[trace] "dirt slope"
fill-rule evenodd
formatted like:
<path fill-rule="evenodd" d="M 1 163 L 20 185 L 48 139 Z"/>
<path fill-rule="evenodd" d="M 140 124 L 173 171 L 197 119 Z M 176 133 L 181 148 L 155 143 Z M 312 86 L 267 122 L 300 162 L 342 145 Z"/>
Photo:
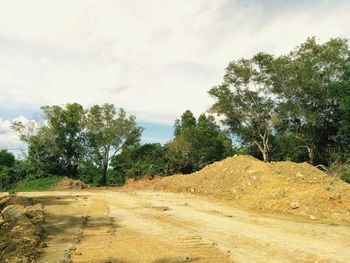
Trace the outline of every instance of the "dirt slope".
<path fill-rule="evenodd" d="M 21 198 L 14 196 L 0 195 L 0 262 L 24 262 L 22 263 L 36 262 L 36 260 L 40 254 L 40 247 L 44 246 L 43 240 L 44 232 L 41 224 L 44 222 L 44 216 L 42 210 L 42 206 L 39 204 L 35 204 L 29 199 L 25 198 Z"/>
<path fill-rule="evenodd" d="M 333 262 L 350 262 L 350 228 L 345 226 L 333 226 L 299 222 L 262 216 L 256 213 L 248 212 L 188 194 L 151 192 L 93 191 L 89 192 L 80 190 L 75 192 L 60 192 L 22 193 L 23 196 L 29 197 L 43 205 L 46 216 L 45 230 L 47 234 L 47 244 L 38 262 L 108 263 L 135 262 L 167 263 L 174 262 L 283 262 L 289 263 L 312 262 L 328 263 Z"/>
<path fill-rule="evenodd" d="M 66 190 L 73 190 L 86 189 L 90 188 L 90 185 L 86 184 L 83 182 L 79 180 L 72 179 L 67 177 L 65 177 L 60 180 L 55 188 L 55 190 L 61 190 L 59 191 Z"/>
<path fill-rule="evenodd" d="M 350 224 L 350 186 L 337 178 L 328 175 L 313 166 L 306 163 L 299 164 L 290 162 L 265 163 L 250 156 L 234 156 L 207 166 L 200 171 L 189 175 L 178 175 L 152 180 L 143 180 L 139 182 L 129 182 L 126 188 L 161 190 L 177 192 L 187 192 L 231 202 L 239 206 L 263 212 L 284 215 L 291 215 L 312 220 L 320 220 L 336 224 Z"/>

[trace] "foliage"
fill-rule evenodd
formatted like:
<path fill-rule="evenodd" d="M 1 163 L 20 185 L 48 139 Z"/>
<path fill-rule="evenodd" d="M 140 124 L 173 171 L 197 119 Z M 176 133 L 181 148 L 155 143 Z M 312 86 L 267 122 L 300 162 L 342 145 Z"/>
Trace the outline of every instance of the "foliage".
<path fill-rule="evenodd" d="M 84 153 L 84 138 L 83 136 L 85 112 L 82 106 L 76 103 L 71 104 L 67 104 L 63 107 L 59 106 L 46 106 L 42 107 L 44 119 L 47 122 L 41 126 L 34 128 L 32 122 L 26 125 L 20 122 L 13 123 L 13 129 L 19 133 L 21 139 L 28 143 L 28 159 L 43 171 L 44 173 L 51 174 L 65 175 L 71 177 L 77 177 L 78 162 Z"/>
<path fill-rule="evenodd" d="M 100 181 L 100 185 L 106 185 L 107 181 L 107 172 L 110 160 L 119 153 L 124 150 L 139 143 L 142 131 L 142 129 L 136 125 L 135 116 L 127 116 L 125 111 L 119 108 L 118 112 L 113 104 L 105 104 L 101 106 L 97 105 L 91 107 L 87 115 L 86 124 L 86 134 L 89 150 L 89 157 L 95 165 L 99 167 L 102 175 Z"/>
<path fill-rule="evenodd" d="M 350 183 L 350 171 L 347 171 L 346 173 L 341 176 L 341 177 L 345 182 Z"/>
<path fill-rule="evenodd" d="M 350 98 L 350 61 L 344 68 L 344 73 L 340 82 L 333 85 L 332 90 L 334 96 L 340 98 L 340 115 L 341 117 L 339 123 L 339 129 L 338 133 L 334 138 L 335 146 L 334 144 L 336 158 L 332 158 L 339 162 L 339 161 L 344 162 L 350 158 Z"/>
<path fill-rule="evenodd" d="M 213 116 L 203 114 L 199 116 L 198 121 L 193 115 L 191 111 L 187 110 L 182 114 L 181 119 L 175 120 L 175 137 L 172 142 L 166 145 L 170 162 L 173 167 L 173 172 L 189 173 L 199 169 L 206 165 L 224 158 L 233 154 L 232 141 L 228 132 L 220 129 L 220 127 L 216 124 Z"/>
<path fill-rule="evenodd" d="M 220 115 L 224 116 L 223 123 L 229 126 L 231 132 L 237 135 L 241 140 L 243 144 L 255 144 L 261 152 L 265 161 L 269 161 L 270 147 L 269 140 L 273 130 L 276 104 L 273 96 L 271 92 L 271 87 L 272 83 L 271 78 L 273 71 L 273 62 L 274 58 L 269 54 L 259 53 L 250 59 L 241 59 L 237 61 L 230 62 L 226 69 L 223 84 L 213 87 L 209 92 L 210 96 L 214 98 L 215 102 L 211 108 L 211 111 Z"/>
<path fill-rule="evenodd" d="M 10 188 L 15 181 L 15 178 L 13 169 L 6 166 L 0 166 L 0 190 L 6 190 Z"/>
<path fill-rule="evenodd" d="M 79 162 L 78 177 L 78 179 L 88 184 L 93 185 L 99 185 L 99 181 L 101 176 L 101 172 L 99 168 L 100 167 L 98 167 L 88 160 L 83 160 Z"/>
<path fill-rule="evenodd" d="M 67 176 L 75 178 L 78 172 L 78 163 L 84 152 L 84 136 L 83 132 L 84 128 L 85 111 L 81 105 L 77 103 L 66 104 L 65 107 L 55 106 L 46 106 L 42 107 L 45 118 L 47 121 L 47 129 L 49 134 L 51 135 L 49 139 L 52 140 L 53 154 L 58 157 L 58 162 Z"/>
<path fill-rule="evenodd" d="M 274 62 L 275 74 L 273 80 L 274 92 L 281 102 L 279 106 L 280 120 L 280 130 L 292 133 L 307 147 L 310 162 L 314 164 L 328 164 L 330 148 L 335 144 L 334 135 L 338 133 L 339 123 L 341 117 L 340 110 L 340 97 L 333 94 L 332 87 L 342 79 L 344 72 L 343 68 L 348 63 L 349 57 L 349 48 L 346 40 L 342 39 L 333 39 L 323 44 L 317 44 L 315 38 L 310 38 L 304 43 L 303 43 L 288 55 L 279 58 Z"/>
<path fill-rule="evenodd" d="M 281 134 L 272 137 L 271 142 L 272 145 L 271 158 L 272 161 L 283 161 L 304 162 L 308 160 L 307 151 L 305 145 L 297 138 L 291 134 L 287 135 Z"/>
<path fill-rule="evenodd" d="M 0 166 L 13 167 L 15 163 L 15 156 L 11 153 L 4 149 L 2 150 L 0 150 Z"/>
<path fill-rule="evenodd" d="M 133 147 L 125 150 L 120 154 L 114 157 L 112 161 L 113 173 L 114 175 L 112 179 L 114 183 L 119 184 L 125 181 L 126 178 L 139 178 L 145 175 L 169 175 L 171 172 L 171 168 L 167 157 L 166 148 L 161 145 L 157 143 L 151 144 L 138 145 Z"/>

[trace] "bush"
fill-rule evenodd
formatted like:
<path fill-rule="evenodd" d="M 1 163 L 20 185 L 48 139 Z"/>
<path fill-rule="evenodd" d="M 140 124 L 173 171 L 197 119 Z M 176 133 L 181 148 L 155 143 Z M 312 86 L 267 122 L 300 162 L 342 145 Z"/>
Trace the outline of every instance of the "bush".
<path fill-rule="evenodd" d="M 88 161 L 83 161 L 79 163 L 78 168 L 78 179 L 84 182 L 85 183 L 92 185 L 98 185 L 98 182 L 101 176 L 101 171 L 92 163 Z"/>
<path fill-rule="evenodd" d="M 337 176 L 343 180 L 348 183 L 350 183 L 350 168 L 348 164 L 344 164 L 344 163 L 342 164 L 332 164 L 329 169 L 329 173 L 332 175 L 336 175 Z"/>
<path fill-rule="evenodd" d="M 114 157 L 111 163 L 113 170 L 109 173 L 111 173 L 111 180 L 110 180 L 112 184 L 122 184 L 126 178 L 139 178 L 145 175 L 168 175 L 170 170 L 169 165 L 169 160 L 167 157 L 166 148 L 159 144 L 153 143 L 155 144 L 146 144 L 133 147 L 124 151 L 120 154 Z"/>
<path fill-rule="evenodd" d="M 13 167 L 15 163 L 15 159 L 14 155 L 6 150 L 0 150 L 0 166 Z"/>
<path fill-rule="evenodd" d="M 5 166 L 0 166 L 0 189 L 1 191 L 6 190 L 8 190 L 12 185 L 15 181 L 15 178 L 13 169 Z"/>
<path fill-rule="evenodd" d="M 350 183 L 350 171 L 348 171 L 340 177 L 342 178 L 340 179 L 343 179 L 345 182 Z"/>
<path fill-rule="evenodd" d="M 23 161 L 18 161 L 13 169 L 14 169 L 15 176 L 15 180 L 18 181 L 23 179 L 32 180 L 46 177 L 48 176 L 44 172 L 39 166 L 32 162 L 28 160 L 21 160 Z"/>

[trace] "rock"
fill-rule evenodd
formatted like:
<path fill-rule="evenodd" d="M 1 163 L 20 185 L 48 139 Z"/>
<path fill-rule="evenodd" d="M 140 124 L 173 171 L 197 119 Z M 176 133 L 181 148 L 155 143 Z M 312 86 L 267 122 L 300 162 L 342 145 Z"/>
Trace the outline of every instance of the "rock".
<path fill-rule="evenodd" d="M 17 205 L 9 205 L 3 210 L 1 214 L 5 222 L 14 222 L 18 220 L 19 218 L 23 217 L 26 211 L 26 210 L 23 206 Z"/>
<path fill-rule="evenodd" d="M 300 207 L 299 203 L 295 201 L 293 202 L 292 202 L 290 207 L 293 209 L 296 209 Z"/>
<path fill-rule="evenodd" d="M 302 178 L 305 176 L 300 172 L 299 171 L 296 175 L 297 178 Z"/>
<path fill-rule="evenodd" d="M 2 226 L 5 222 L 5 221 L 1 215 L 0 216 L 0 226 Z"/>
<path fill-rule="evenodd" d="M 341 199 L 341 194 L 339 193 L 335 193 L 331 195 L 329 195 L 329 199 L 332 200 L 337 200 Z"/>
<path fill-rule="evenodd" d="M 315 220 L 316 218 L 312 215 L 311 214 L 309 218 L 312 220 Z"/>
<path fill-rule="evenodd" d="M 35 205 L 35 206 L 28 207 L 25 213 L 26 216 L 34 222 L 43 222 L 44 220 L 44 215 L 42 209 L 43 208 L 39 205 Z"/>
<path fill-rule="evenodd" d="M 195 188 L 193 187 L 189 190 L 193 193 L 195 192 Z"/>

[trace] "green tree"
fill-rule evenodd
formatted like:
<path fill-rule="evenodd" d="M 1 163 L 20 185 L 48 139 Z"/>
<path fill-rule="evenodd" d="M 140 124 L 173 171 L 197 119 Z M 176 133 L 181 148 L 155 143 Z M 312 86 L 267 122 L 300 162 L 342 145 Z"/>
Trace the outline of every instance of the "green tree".
<path fill-rule="evenodd" d="M 77 103 L 67 104 L 63 107 L 59 106 L 46 106 L 42 107 L 47 124 L 47 128 L 49 131 L 51 139 L 53 142 L 55 152 L 56 150 L 56 155 L 59 156 L 58 160 L 67 175 L 76 179 L 78 172 L 78 162 L 84 155 L 85 148 L 84 147 L 84 125 L 85 111 L 81 105 Z"/>
<path fill-rule="evenodd" d="M 340 117 L 340 97 L 334 95 L 331 87 L 342 79 L 344 72 L 344 65 L 349 63 L 349 48 L 346 39 L 333 39 L 323 44 L 317 44 L 315 38 L 310 38 L 285 57 L 283 56 L 275 60 L 274 67 L 273 87 L 277 98 L 280 99 L 279 110 L 281 123 L 278 126 L 285 132 L 294 136 L 303 142 L 308 151 L 309 161 L 313 164 L 317 164 L 321 163 L 326 164 L 329 159 L 329 151 L 334 143 L 334 135 L 338 133 Z"/>
<path fill-rule="evenodd" d="M 231 132 L 239 137 L 243 144 L 253 144 L 257 146 L 261 153 L 265 162 L 269 161 L 270 149 L 270 145 L 269 140 L 273 131 L 276 114 L 276 101 L 271 91 L 272 87 L 271 77 L 273 72 L 273 65 L 274 59 L 270 54 L 259 53 L 250 59 L 242 59 L 229 63 L 226 69 L 223 83 L 210 89 L 209 94 L 215 101 L 211 109 L 212 112 L 224 117 L 223 123 L 229 127 Z"/>
<path fill-rule="evenodd" d="M 4 149 L 2 150 L 0 150 L 0 166 L 13 167 L 15 163 L 15 156 L 11 153 Z"/>
<path fill-rule="evenodd" d="M 222 159 L 233 153 L 232 145 L 232 141 L 228 132 L 220 129 L 220 127 L 216 124 L 213 116 L 203 114 L 199 116 L 198 121 L 188 109 L 181 117 L 181 118 L 175 121 L 175 129 L 173 141 L 166 145 L 169 158 L 175 172 L 188 173 L 201 168 L 205 165 Z"/>
<path fill-rule="evenodd" d="M 89 148 L 89 157 L 99 168 L 101 172 L 100 185 L 106 185 L 107 181 L 107 172 L 110 160 L 123 150 L 135 145 L 139 143 L 142 131 L 142 129 L 136 125 L 135 119 L 132 115 L 128 117 L 123 109 L 119 109 L 118 112 L 113 104 L 105 104 L 101 106 L 98 105 L 92 106 L 88 112 L 86 122 L 86 136 Z"/>
<path fill-rule="evenodd" d="M 277 134 L 271 138 L 272 149 L 271 154 L 271 161 L 287 161 L 300 162 L 304 162 L 308 160 L 307 152 L 303 143 L 297 138 L 291 134 Z"/>
<path fill-rule="evenodd" d="M 333 95 L 338 98 L 339 98 L 340 102 L 340 115 L 341 117 L 339 123 L 339 127 L 338 134 L 334 137 L 335 145 L 335 158 L 334 158 L 336 162 L 344 162 L 350 160 L 350 60 L 344 68 L 344 74 L 341 81 L 332 86 Z"/>
<path fill-rule="evenodd" d="M 186 110 L 182 115 L 180 119 L 176 119 L 175 121 L 174 128 L 174 135 L 176 136 L 185 131 L 186 130 L 191 130 L 195 128 L 196 126 L 196 119 L 193 114 L 190 110 Z"/>
<path fill-rule="evenodd" d="M 26 124 L 19 122 L 15 122 L 12 126 L 19 134 L 21 139 L 28 143 L 28 158 L 37 165 L 44 171 L 48 173 L 60 174 L 64 174 L 70 177 L 77 177 L 78 163 L 84 155 L 84 124 L 85 112 L 82 106 L 76 103 L 61 106 L 46 106 L 42 107 L 43 115 L 45 122 L 40 126 L 30 123 Z"/>
<path fill-rule="evenodd" d="M 143 145 L 137 145 L 123 151 L 112 159 L 111 164 L 113 168 L 114 173 L 116 177 L 116 182 L 124 182 L 126 178 L 139 178 L 146 175 L 169 175 L 172 171 L 170 165 L 168 157 L 167 159 L 166 147 L 164 147 L 158 143 L 148 143 Z"/>

